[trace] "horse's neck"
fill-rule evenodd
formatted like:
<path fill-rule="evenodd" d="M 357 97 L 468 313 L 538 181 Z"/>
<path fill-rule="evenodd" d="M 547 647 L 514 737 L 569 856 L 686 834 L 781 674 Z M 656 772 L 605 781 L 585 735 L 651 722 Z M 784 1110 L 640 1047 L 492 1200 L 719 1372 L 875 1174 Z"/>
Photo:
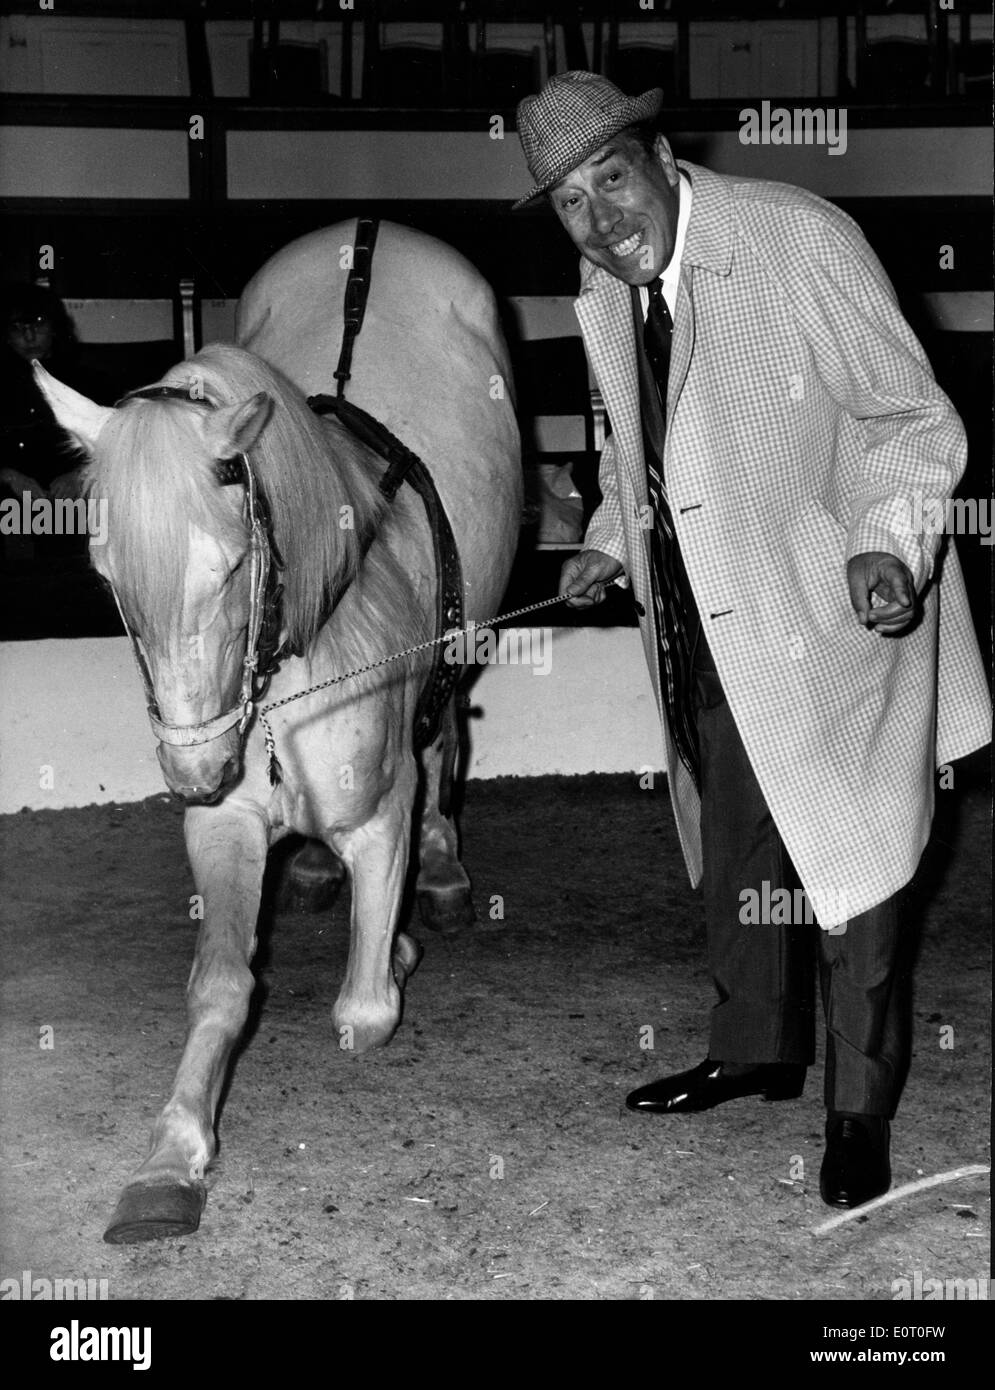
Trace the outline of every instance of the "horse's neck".
<path fill-rule="evenodd" d="M 383 500 L 378 487 L 388 468 L 381 456 L 336 425 L 336 436 L 340 428 L 345 439 L 335 438 L 331 465 L 337 469 L 341 494 L 355 506 L 354 523 L 362 546 L 358 569 L 338 597 L 326 621 L 315 635 L 307 654 L 309 664 L 323 675 L 337 674 L 347 667 L 375 660 L 427 634 L 417 630 L 422 614 L 418 596 L 424 581 L 424 556 L 432 554 L 423 502 L 412 488 L 404 483 L 391 500 Z"/>

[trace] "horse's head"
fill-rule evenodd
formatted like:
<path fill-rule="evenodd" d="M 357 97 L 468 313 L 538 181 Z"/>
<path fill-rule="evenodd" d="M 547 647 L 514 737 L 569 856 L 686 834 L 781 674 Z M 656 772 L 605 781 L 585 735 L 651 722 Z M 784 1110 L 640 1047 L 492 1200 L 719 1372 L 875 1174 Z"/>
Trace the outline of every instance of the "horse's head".
<path fill-rule="evenodd" d="M 174 394 L 128 400 L 115 409 L 100 407 L 35 366 L 37 380 L 57 419 L 90 455 L 89 490 L 108 501 L 107 544 L 91 543 L 91 562 L 112 588 L 133 640 L 147 682 L 153 728 L 160 740 L 158 755 L 168 786 L 189 802 L 214 801 L 240 775 L 245 659 L 252 640 L 250 616 L 261 616 L 268 558 L 265 533 L 254 520 L 248 457 L 270 415 L 272 400 L 262 391 L 239 403 L 216 408 L 187 396 L 178 378 Z"/>

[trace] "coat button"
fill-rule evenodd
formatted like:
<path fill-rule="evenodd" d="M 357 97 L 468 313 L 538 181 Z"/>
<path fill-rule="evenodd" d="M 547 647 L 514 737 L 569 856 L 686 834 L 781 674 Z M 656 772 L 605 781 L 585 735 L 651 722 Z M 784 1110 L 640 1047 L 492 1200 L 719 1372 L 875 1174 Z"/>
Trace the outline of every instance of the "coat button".
<path fill-rule="evenodd" d="M 638 601 L 634 599 L 634 607 L 639 617 L 645 617 L 646 611 L 643 605 Z"/>

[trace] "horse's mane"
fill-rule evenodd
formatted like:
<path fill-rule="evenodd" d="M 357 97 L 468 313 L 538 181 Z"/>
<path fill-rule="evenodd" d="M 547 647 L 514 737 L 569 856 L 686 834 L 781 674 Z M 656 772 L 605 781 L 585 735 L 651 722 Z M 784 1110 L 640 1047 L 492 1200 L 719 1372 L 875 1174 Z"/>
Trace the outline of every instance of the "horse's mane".
<path fill-rule="evenodd" d="M 274 536 L 285 563 L 284 620 L 290 642 L 305 649 L 316 636 L 329 593 L 339 594 L 361 564 L 361 538 L 379 523 L 385 506 L 365 449 L 337 424 L 317 419 L 294 384 L 259 358 L 235 346 L 212 344 L 165 374 L 164 384 L 197 383 L 206 400 L 220 406 L 242 402 L 262 390 L 275 401 L 272 415 L 251 451 L 252 465 L 271 510 Z M 195 410 L 209 409 L 172 398 L 134 399 L 118 409 L 99 435 L 88 490 L 107 498 L 111 527 L 109 543 L 117 586 L 149 636 L 163 636 L 179 611 L 188 556 L 190 521 L 224 543 L 237 546 L 245 538 L 242 524 L 217 481 L 195 424 Z M 385 585 L 396 593 L 382 595 L 388 608 L 403 600 L 404 587 L 382 555 L 371 554 L 364 571 L 364 595 Z"/>

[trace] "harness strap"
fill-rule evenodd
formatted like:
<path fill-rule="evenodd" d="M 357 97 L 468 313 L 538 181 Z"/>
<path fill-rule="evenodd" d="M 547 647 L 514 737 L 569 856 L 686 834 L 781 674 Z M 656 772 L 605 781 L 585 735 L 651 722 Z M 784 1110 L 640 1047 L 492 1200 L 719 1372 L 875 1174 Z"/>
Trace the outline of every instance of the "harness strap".
<path fill-rule="evenodd" d="M 425 469 L 420 459 L 378 420 L 363 409 L 341 396 L 317 395 L 308 398 L 308 405 L 316 414 L 331 414 L 337 417 L 356 438 L 386 461 L 389 466 L 378 485 L 381 492 L 389 501 L 393 501 L 401 485 L 416 466 Z"/>
<path fill-rule="evenodd" d="M 426 511 L 433 540 L 437 576 L 436 635 L 441 638 L 451 628 L 462 628 L 464 621 L 464 584 L 457 544 L 447 512 L 429 470 L 422 460 L 374 417 L 342 396 L 319 395 L 308 399 L 308 404 L 317 414 L 333 414 L 363 443 L 386 461 L 389 467 L 378 485 L 387 500 L 393 500 L 403 482 L 407 481 L 421 498 Z M 415 706 L 414 739 L 416 747 L 425 747 L 436 737 L 444 710 L 462 673 L 459 663 L 446 661 L 442 646 L 433 649 L 431 670 Z"/>
<path fill-rule="evenodd" d="M 359 217 L 357 223 L 352 262 L 345 289 L 343 339 L 336 371 L 337 395 L 309 397 L 308 405 L 318 414 L 334 414 L 353 435 L 385 460 L 389 466 L 379 485 L 384 496 L 392 502 L 404 480 L 409 483 L 423 500 L 433 540 L 437 577 L 436 636 L 441 638 L 449 628 L 462 628 L 464 619 L 464 588 L 460 557 L 449 519 L 430 472 L 421 459 L 369 413 L 345 399 L 345 384 L 350 378 L 353 347 L 363 322 L 371 283 L 372 262 L 379 224 L 378 218 Z M 433 648 L 432 667 L 416 706 L 413 736 L 416 747 L 426 746 L 436 737 L 444 709 L 461 675 L 460 665 L 445 661 L 441 645 Z"/>
<path fill-rule="evenodd" d="M 379 218 L 358 217 L 351 264 L 345 290 L 343 336 L 338 365 L 333 377 L 338 381 L 337 394 L 343 396 L 346 382 L 350 379 L 353 348 L 363 323 L 369 291 L 371 266 L 379 225 Z"/>

